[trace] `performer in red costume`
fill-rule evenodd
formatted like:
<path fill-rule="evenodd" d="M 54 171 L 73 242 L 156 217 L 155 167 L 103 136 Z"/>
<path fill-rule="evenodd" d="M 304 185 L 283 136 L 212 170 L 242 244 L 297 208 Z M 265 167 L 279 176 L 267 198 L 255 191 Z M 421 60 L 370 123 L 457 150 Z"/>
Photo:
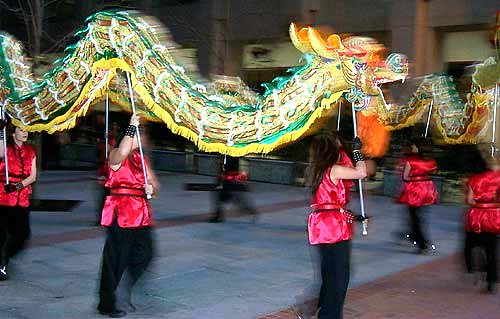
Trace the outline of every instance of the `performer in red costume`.
<path fill-rule="evenodd" d="M 7 267 L 10 258 L 22 250 L 31 233 L 30 227 L 29 208 L 30 204 L 31 184 L 36 181 L 37 172 L 35 151 L 33 147 L 26 143 L 28 137 L 28 133 L 20 128 L 9 125 L 6 132 L 7 142 L 7 158 L 9 177 L 8 182 L 4 174 L 6 162 L 4 156 L 4 151 L 3 128 L 7 124 L 3 119 L 0 125 L 0 178 L 4 187 L 0 187 L 0 280 L 8 280 Z"/>
<path fill-rule="evenodd" d="M 500 162 L 499 158 L 490 158 L 489 161 L 490 170 L 470 177 L 467 184 L 467 194 L 466 199 L 471 208 L 466 214 L 465 223 L 466 238 L 465 239 L 465 261 L 468 272 L 472 272 L 473 268 L 472 247 L 479 246 L 484 250 L 486 257 L 486 271 L 487 291 L 493 294 L 496 290 L 496 283 L 498 278 L 497 263 L 497 234 L 500 234 Z"/>
<path fill-rule="evenodd" d="M 136 131 L 139 124 L 139 119 L 138 115 L 132 115 L 130 123 L 117 147 L 110 154 L 106 185 L 110 189 L 103 208 L 101 223 L 106 229 L 107 237 L 103 251 L 98 310 L 101 314 L 116 318 L 125 316 L 126 312 L 117 308 L 115 293 L 116 289 L 125 270 L 129 273 L 129 283 L 127 290 L 129 297 L 132 288 L 149 264 L 153 254 L 152 226 L 153 222 L 152 210 L 146 196 L 158 193 L 159 186 L 156 178 L 147 161 L 144 162 L 148 178 L 145 180 Z M 136 311 L 129 298 L 127 302 L 128 311 Z"/>
<path fill-rule="evenodd" d="M 353 183 L 349 180 L 364 178 L 366 174 L 366 166 L 361 151 L 361 144 L 358 137 L 353 140 L 353 157 L 355 164 L 354 168 L 350 159 L 343 149 L 340 140 L 334 135 L 320 135 L 313 139 L 310 150 L 311 165 L 309 171 L 310 185 L 313 197 L 311 206 L 312 210 L 308 220 L 308 229 L 309 241 L 311 245 L 318 245 L 321 259 L 321 274 L 322 282 L 319 299 L 318 319 L 333 319 L 342 318 L 343 306 L 349 281 L 351 246 L 350 241 L 353 235 L 353 220 L 366 222 L 365 218 L 355 216 L 345 207 L 349 201 L 349 190 Z"/>
<path fill-rule="evenodd" d="M 425 140 L 420 140 L 415 142 L 411 145 L 412 153 L 403 160 L 403 178 L 402 191 L 399 198 L 399 202 L 407 205 L 410 219 L 411 237 L 418 248 L 418 253 L 425 253 L 431 244 L 431 249 L 435 249 L 435 246 L 429 242 L 422 228 L 423 217 L 421 207 L 430 205 L 435 203 L 438 197 L 437 189 L 429 174 L 437 170 L 437 165 L 435 160 L 422 157 L 422 149 L 425 145 Z"/>
<path fill-rule="evenodd" d="M 239 159 L 228 155 L 226 161 L 222 168 L 222 173 L 218 181 L 219 186 L 216 189 L 214 201 L 215 203 L 215 211 L 213 215 L 209 220 L 209 222 L 217 223 L 224 221 L 223 204 L 231 201 L 237 205 L 248 214 L 252 215 L 254 223 L 257 219 L 258 213 L 253 204 L 245 193 L 248 192 L 248 186 L 246 183 L 248 178 L 246 173 L 239 170 Z"/>

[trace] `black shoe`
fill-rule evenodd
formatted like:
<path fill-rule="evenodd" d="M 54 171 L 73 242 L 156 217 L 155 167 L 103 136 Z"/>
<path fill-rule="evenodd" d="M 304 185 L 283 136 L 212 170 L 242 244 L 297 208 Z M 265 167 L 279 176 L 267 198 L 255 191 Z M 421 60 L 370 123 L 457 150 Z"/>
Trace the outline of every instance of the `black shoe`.
<path fill-rule="evenodd" d="M 98 307 L 97 311 L 98 309 L 99 314 L 111 317 L 112 318 L 120 318 L 126 316 L 127 312 L 117 309 L 105 309 Z"/>
<path fill-rule="evenodd" d="M 492 294 L 496 294 L 497 290 L 496 284 L 492 282 L 489 282 L 487 285 L 487 293 Z"/>
<path fill-rule="evenodd" d="M 126 311 L 129 313 L 134 313 L 137 309 L 135 305 L 134 305 L 130 302 L 129 301 L 126 305 Z"/>
<path fill-rule="evenodd" d="M 0 267 L 0 281 L 3 281 L 8 280 L 8 276 L 6 268 L 6 266 L 4 265 Z"/>
<path fill-rule="evenodd" d="M 212 217 L 207 221 L 210 223 L 219 223 L 224 222 L 224 218 L 218 216 L 214 216 Z"/>

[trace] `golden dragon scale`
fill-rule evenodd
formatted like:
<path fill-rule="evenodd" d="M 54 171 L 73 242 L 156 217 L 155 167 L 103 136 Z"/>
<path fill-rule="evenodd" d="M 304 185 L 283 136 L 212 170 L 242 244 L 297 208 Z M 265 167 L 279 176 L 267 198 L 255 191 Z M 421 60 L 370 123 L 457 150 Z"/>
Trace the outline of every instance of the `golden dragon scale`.
<path fill-rule="evenodd" d="M 129 72 L 138 109 L 150 119 L 165 122 L 171 131 L 191 140 L 202 150 L 238 156 L 254 153 L 265 153 L 299 138 L 309 131 L 317 119 L 327 116 L 331 107 L 344 93 L 353 91 L 354 99 L 379 94 L 376 85 L 402 79 L 407 75 L 406 59 L 393 54 L 389 60 L 398 62 L 385 63 L 374 58 L 381 46 L 363 38 L 346 45 L 334 36 L 329 36 L 329 43 L 322 43 L 321 38 L 313 28 L 305 28 L 298 31 L 293 23 L 290 27 L 290 35 L 293 43 L 304 53 L 304 65 L 291 69 L 289 76 L 275 79 L 266 85 L 266 92 L 259 97 L 223 80 L 215 81 L 215 90 L 190 81 L 183 68 L 176 64 L 162 38 L 161 25 L 133 11 L 103 11 L 89 17 L 85 28 L 76 34 L 81 40 L 66 49 L 67 55 L 54 63 L 54 68 L 43 76 L 43 81 L 35 81 L 31 75 L 31 67 L 25 60 L 20 43 L 6 34 L 1 34 L 0 67 L 0 103 L 16 124 L 30 131 L 46 131 L 50 133 L 72 128 L 79 116 L 84 116 L 92 105 L 108 96 L 130 112 L 127 88 L 116 84 L 123 78 L 123 72 Z"/>

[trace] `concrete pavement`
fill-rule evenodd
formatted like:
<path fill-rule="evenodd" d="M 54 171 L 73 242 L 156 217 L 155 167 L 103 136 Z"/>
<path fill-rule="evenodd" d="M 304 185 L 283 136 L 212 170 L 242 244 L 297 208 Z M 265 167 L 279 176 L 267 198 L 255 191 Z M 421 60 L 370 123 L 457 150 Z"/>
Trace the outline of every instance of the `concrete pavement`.
<path fill-rule="evenodd" d="M 212 177 L 183 174 L 161 173 L 159 177 L 162 187 L 160 197 L 153 202 L 157 223 L 156 232 L 156 258 L 151 268 L 135 290 L 134 301 L 139 310 L 128 318 L 242 318 L 285 318 L 290 307 L 314 300 L 318 283 L 315 265 L 315 251 L 308 245 L 306 228 L 308 195 L 306 188 L 253 182 L 250 195 L 262 213 L 256 225 L 249 218 L 232 212 L 224 224 L 206 224 L 211 204 L 211 194 L 207 192 L 187 192 L 182 189 L 185 183 L 213 182 Z M 41 211 L 32 213 L 32 226 L 33 236 L 30 248 L 12 262 L 10 281 L 0 283 L 0 318 L 99 318 L 95 311 L 100 260 L 103 243 L 103 230 L 92 226 L 97 203 L 96 183 L 92 178 L 94 172 L 46 171 L 40 175 L 36 198 L 77 200 L 81 203 L 70 212 Z M 392 313 L 394 318 L 434 318 L 427 316 L 404 316 L 405 309 L 419 307 L 411 304 L 411 298 L 398 298 L 404 291 L 387 287 L 387 282 L 391 283 L 410 278 L 416 282 L 423 282 L 421 278 L 431 278 L 427 285 L 437 299 L 442 295 L 447 298 L 458 292 L 456 286 L 447 288 L 439 284 L 441 275 L 461 274 L 461 266 L 452 258 L 461 248 L 461 221 L 463 209 L 460 205 L 438 205 L 430 208 L 428 213 L 431 238 L 439 247 L 435 253 L 423 256 L 413 254 L 411 248 L 394 240 L 390 232 L 401 231 L 405 216 L 404 208 L 385 197 L 367 195 L 367 213 L 374 217 L 366 237 L 361 236 L 359 227 L 353 245 L 353 259 L 350 295 L 366 291 L 380 299 L 369 300 L 369 304 L 377 303 L 379 308 L 365 307 L 350 296 L 346 305 L 346 317 L 351 318 L 386 318 Z M 435 273 L 428 276 L 412 270 L 435 265 Z M 387 291 L 391 300 L 398 303 L 382 302 Z M 355 197 L 351 206 L 359 212 L 358 205 Z M 490 296 L 486 303 L 493 303 L 494 299 Z M 378 281 L 382 280 L 386 285 L 377 285 Z"/>

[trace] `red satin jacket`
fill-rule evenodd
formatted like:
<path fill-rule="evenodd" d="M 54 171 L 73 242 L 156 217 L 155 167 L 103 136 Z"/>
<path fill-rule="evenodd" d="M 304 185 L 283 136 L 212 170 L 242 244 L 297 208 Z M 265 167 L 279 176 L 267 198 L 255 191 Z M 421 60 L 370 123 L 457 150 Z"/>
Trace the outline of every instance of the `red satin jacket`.
<path fill-rule="evenodd" d="M 341 210 L 343 209 L 350 199 L 349 191 L 353 184 L 351 180 L 339 180 L 336 186 L 330 179 L 331 166 L 326 171 L 322 180 L 316 191 L 312 201 L 311 207 L 313 211 L 309 216 L 308 221 L 308 234 L 310 244 L 331 244 L 342 241 L 351 239 L 353 232 L 353 223 L 348 220 Z M 349 167 L 353 167 L 351 160 L 345 152 L 341 151 L 339 160 L 336 164 Z"/>
<path fill-rule="evenodd" d="M 123 228 L 133 228 L 149 226 L 153 225 L 152 210 L 146 198 L 144 190 L 145 181 L 141 163 L 140 154 L 137 149 L 128 157 L 123 162 L 120 168 L 115 171 L 108 167 L 107 180 L 104 186 L 110 189 L 110 195 L 106 197 L 102 213 L 101 225 L 106 226 L 111 226 L 116 217 L 119 226 Z M 149 166 L 148 162 L 145 158 L 145 166 Z"/>
<path fill-rule="evenodd" d="M 467 232 L 487 232 L 500 234 L 500 171 L 496 170 L 497 171 L 489 171 L 472 176 L 468 181 L 468 185 L 472 190 L 475 203 L 467 213 L 466 215 L 465 228 Z"/>
<path fill-rule="evenodd" d="M 437 165 L 434 159 L 425 159 L 421 158 L 417 155 L 411 155 L 406 158 L 403 163 L 409 162 L 410 166 L 409 180 L 403 180 L 402 190 L 399 199 L 400 202 L 409 206 L 418 207 L 434 204 L 438 197 L 438 193 L 435 184 L 428 175 L 437 169 Z"/>
<path fill-rule="evenodd" d="M 31 174 L 32 164 L 36 156 L 34 148 L 28 144 L 19 145 L 15 144 L 7 146 L 8 167 L 9 173 L 9 183 L 14 183 L 22 181 Z M 33 188 L 29 185 L 17 191 L 7 194 L 4 190 L 3 186 L 6 182 L 5 173 L 5 161 L 3 158 L 0 162 L 0 180 L 1 184 L 0 191 L 0 206 L 14 206 L 27 207 L 31 204 L 29 198 Z"/>

